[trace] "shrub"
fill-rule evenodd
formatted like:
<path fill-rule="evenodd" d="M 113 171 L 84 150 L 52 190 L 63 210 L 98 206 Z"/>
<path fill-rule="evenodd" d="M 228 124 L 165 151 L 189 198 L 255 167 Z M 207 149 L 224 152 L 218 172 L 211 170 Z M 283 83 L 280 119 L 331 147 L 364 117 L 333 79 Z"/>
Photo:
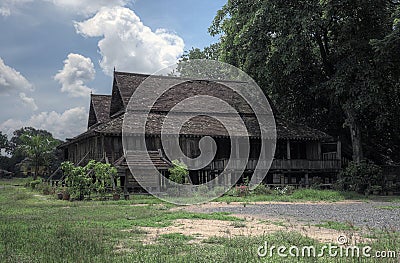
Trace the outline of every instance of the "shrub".
<path fill-rule="evenodd" d="M 68 185 L 71 192 L 71 197 L 76 198 L 83 199 L 85 195 L 90 195 L 92 191 L 94 191 L 99 194 L 103 196 L 106 192 L 107 189 L 112 187 L 111 182 L 111 177 L 116 176 L 117 172 L 116 168 L 112 167 L 110 164 L 106 164 L 92 160 L 84 167 L 75 166 L 70 162 L 66 162 L 62 163 L 62 169 L 66 176 L 66 181 Z"/>
<path fill-rule="evenodd" d="M 351 162 L 346 169 L 345 169 L 340 173 L 339 178 L 336 185 L 336 189 L 344 191 L 348 190 L 353 191 L 360 193 L 366 193 L 370 192 L 373 186 L 382 186 L 383 181 L 382 178 L 382 169 L 378 166 L 374 164 L 363 161 L 360 163 Z"/>
<path fill-rule="evenodd" d="M 32 189 L 35 189 L 37 185 L 38 185 L 42 182 L 41 179 L 36 179 L 38 180 L 31 181 L 29 185 Z"/>
<path fill-rule="evenodd" d="M 38 184 L 35 189 L 38 191 L 42 192 L 42 194 L 46 195 L 50 195 L 55 193 L 55 189 L 48 184 L 49 183 L 42 182 Z"/>
<path fill-rule="evenodd" d="M 294 187 L 290 186 L 287 186 L 283 187 L 276 187 L 275 190 L 275 194 L 280 195 L 291 195 L 293 193 L 294 189 Z"/>
<path fill-rule="evenodd" d="M 274 190 L 269 187 L 263 184 L 259 184 L 253 191 L 254 194 L 259 195 L 269 195 L 274 194 Z"/>
<path fill-rule="evenodd" d="M 177 160 L 172 161 L 172 162 L 174 166 L 173 167 L 169 169 L 170 175 L 170 180 L 178 184 L 182 184 L 184 182 L 184 178 L 189 174 L 187 167 L 185 164 Z"/>

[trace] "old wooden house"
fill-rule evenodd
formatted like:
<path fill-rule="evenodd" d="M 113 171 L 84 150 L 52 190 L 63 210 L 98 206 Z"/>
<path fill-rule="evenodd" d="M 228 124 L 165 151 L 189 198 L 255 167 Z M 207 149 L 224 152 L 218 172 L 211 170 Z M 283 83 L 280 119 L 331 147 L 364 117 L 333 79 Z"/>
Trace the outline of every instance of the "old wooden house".
<path fill-rule="evenodd" d="M 92 159 L 111 163 L 118 168 L 122 186 L 131 191 L 143 190 L 136 182 L 127 166 L 123 151 L 122 136 L 122 128 L 125 112 L 130 99 L 136 89 L 149 75 L 120 72 L 114 72 L 112 91 L 111 95 L 91 95 L 90 107 L 87 131 L 67 141 L 61 147 L 64 152 L 65 159 L 80 165 Z M 309 185 L 315 182 L 328 185 L 334 181 L 338 172 L 341 168 L 341 142 L 323 132 L 306 126 L 288 122 L 276 115 L 277 142 L 275 155 L 270 169 L 264 183 L 272 185 Z M 259 155 L 260 133 L 256 118 L 250 107 L 236 94 L 222 85 L 212 81 L 200 80 L 188 80 L 183 83 L 171 89 L 160 97 L 150 112 L 146 126 L 146 146 L 152 162 L 162 174 L 168 176 L 168 169 L 171 165 L 171 161 L 164 156 L 160 137 L 161 129 L 165 116 L 175 104 L 184 99 L 197 94 L 204 94 L 220 98 L 234 106 L 246 125 L 249 135 L 250 147 L 250 158 L 247 162 L 246 168 L 241 178 L 251 176 L 255 168 Z M 189 157 L 196 157 L 199 153 L 199 140 L 205 136 L 211 136 L 216 142 L 218 150 L 214 159 L 207 167 L 200 170 L 190 172 L 189 176 L 193 184 L 200 184 L 210 181 L 224 169 L 232 148 L 236 158 L 240 158 L 240 145 L 231 145 L 228 133 L 222 124 L 212 118 L 204 116 L 199 116 L 192 119 L 182 127 L 180 134 L 180 145 L 184 153 Z M 152 179 L 154 187 L 161 192 L 166 186 L 164 180 L 159 177 Z"/>

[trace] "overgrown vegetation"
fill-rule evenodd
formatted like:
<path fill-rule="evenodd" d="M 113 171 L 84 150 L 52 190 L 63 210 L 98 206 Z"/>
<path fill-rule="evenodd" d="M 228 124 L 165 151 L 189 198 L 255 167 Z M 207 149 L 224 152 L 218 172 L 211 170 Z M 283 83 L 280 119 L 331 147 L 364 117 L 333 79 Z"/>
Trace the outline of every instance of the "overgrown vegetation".
<path fill-rule="evenodd" d="M 305 189 L 295 189 L 289 186 L 279 187 L 271 187 L 261 184 L 252 191 L 248 191 L 250 192 L 246 195 L 242 195 L 240 189 L 235 187 L 230 190 L 223 196 L 215 200 L 217 201 L 228 202 L 254 202 L 271 201 L 269 202 L 278 201 L 289 202 L 318 201 L 336 202 L 341 201 L 348 199 L 353 200 L 366 200 L 366 196 L 350 192 L 331 190 Z"/>
<path fill-rule="evenodd" d="M 314 245 L 319 248 L 325 245 L 295 232 L 282 232 L 256 237 L 245 236 L 228 238 L 218 237 L 211 237 L 198 244 L 191 243 L 193 236 L 178 233 L 166 234 L 161 233 L 155 244 L 144 245 L 142 241 L 147 233 L 139 226 L 150 226 L 157 227 L 170 225 L 175 219 L 199 219 L 230 220 L 236 227 L 244 227 L 244 222 L 230 215 L 222 213 L 210 214 L 204 214 L 170 211 L 172 205 L 164 204 L 141 206 L 132 206 L 132 204 L 142 201 L 146 202 L 150 197 L 138 196 L 129 201 L 107 202 L 96 201 L 66 202 L 34 195 L 30 190 L 20 187 L 8 186 L 0 189 L 0 262 L 18 263 L 23 262 L 258 262 L 262 261 L 271 262 L 359 262 L 360 259 L 323 257 L 319 258 L 280 258 L 276 255 L 271 258 L 259 258 L 256 250 L 266 242 L 272 245 L 283 245 L 289 247 L 293 245 L 302 246 Z M 400 241 L 400 236 L 390 230 L 376 231 L 371 230 L 369 234 L 375 240 L 372 246 L 374 250 L 394 250 Z M 363 262 L 374 262 L 375 259 L 363 259 Z M 1 186 L 8 183 L 0 182 Z"/>
<path fill-rule="evenodd" d="M 170 176 L 170 180 L 178 184 L 180 184 L 184 183 L 189 173 L 188 170 L 187 166 L 184 163 L 177 160 L 174 160 L 172 161 L 173 167 L 169 168 Z"/>
<path fill-rule="evenodd" d="M 277 0 L 259 1 L 242 1 L 228 0 L 216 15 L 209 31 L 212 36 L 220 36 L 220 42 L 202 50 L 193 49 L 184 54 L 182 60 L 202 58 L 214 59 L 234 65 L 249 74 L 270 97 L 280 115 L 290 120 L 323 130 L 334 136 L 338 136 L 347 143 L 352 145 L 353 160 L 358 163 L 365 157 L 380 163 L 387 162 L 400 163 L 400 131 L 398 106 L 400 102 L 399 84 L 400 76 L 400 60 L 394 58 L 399 57 L 400 35 L 400 8 L 397 1 L 377 0 L 355 1 L 342 0 L 332 1 L 307 0 L 290 2 Z M 184 62 L 181 70 L 183 74 L 194 69 L 184 67 Z"/>
<path fill-rule="evenodd" d="M 86 196 L 89 196 L 93 193 L 99 194 L 100 196 L 104 196 L 108 190 L 115 190 L 114 179 L 117 174 L 117 170 L 109 164 L 98 162 L 92 160 L 85 166 L 76 166 L 70 162 L 62 162 L 62 169 L 66 177 L 66 181 L 69 190 L 73 198 L 77 198 L 81 200 Z"/>
<path fill-rule="evenodd" d="M 342 191 L 354 191 L 361 194 L 365 194 L 371 193 L 375 191 L 379 191 L 383 189 L 384 183 L 382 173 L 382 169 L 378 166 L 364 161 L 360 163 L 351 162 L 339 175 L 339 179 L 336 183 L 337 188 Z"/>

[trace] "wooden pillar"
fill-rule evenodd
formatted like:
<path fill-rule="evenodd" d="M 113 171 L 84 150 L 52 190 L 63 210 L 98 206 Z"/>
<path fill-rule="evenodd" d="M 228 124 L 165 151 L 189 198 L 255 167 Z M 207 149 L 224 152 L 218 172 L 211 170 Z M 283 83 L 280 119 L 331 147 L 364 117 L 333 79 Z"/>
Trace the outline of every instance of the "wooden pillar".
<path fill-rule="evenodd" d="M 102 135 L 101 138 L 101 148 L 103 157 L 105 157 L 105 151 L 104 146 L 105 148 L 104 141 L 104 135 Z"/>
<path fill-rule="evenodd" d="M 341 150 L 342 152 L 341 147 L 341 142 L 339 138 L 338 137 L 337 146 L 337 159 L 340 160 L 341 160 Z"/>
<path fill-rule="evenodd" d="M 287 159 L 290 160 L 291 158 L 290 144 L 290 140 L 287 140 Z"/>
<path fill-rule="evenodd" d="M 96 160 L 100 161 L 98 160 L 102 159 L 100 157 L 98 146 L 98 137 L 96 136 L 94 140 L 94 148 L 93 152 L 94 150 L 94 155 L 96 156 Z"/>
<path fill-rule="evenodd" d="M 310 183 L 309 180 L 309 175 L 307 172 L 305 175 L 305 184 L 307 187 L 308 188 Z"/>
<path fill-rule="evenodd" d="M 239 139 L 235 137 L 234 139 L 235 143 L 235 155 L 236 159 L 239 159 L 240 154 Z"/>
<path fill-rule="evenodd" d="M 322 150 L 321 143 L 322 142 L 318 141 L 318 147 L 317 145 L 318 149 L 317 147 L 318 155 L 318 160 L 322 160 Z"/>

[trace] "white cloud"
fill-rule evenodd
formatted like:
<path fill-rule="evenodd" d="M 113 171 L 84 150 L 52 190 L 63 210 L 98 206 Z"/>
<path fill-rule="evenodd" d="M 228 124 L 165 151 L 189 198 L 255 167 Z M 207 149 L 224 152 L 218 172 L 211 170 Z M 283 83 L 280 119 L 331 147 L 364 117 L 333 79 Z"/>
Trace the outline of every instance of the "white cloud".
<path fill-rule="evenodd" d="M 0 58 L 0 94 L 9 94 L 15 91 L 33 91 L 33 86 L 21 73 L 17 71 L 13 68 L 6 65 L 5 64 L 1 57 Z"/>
<path fill-rule="evenodd" d="M 6 17 L 11 15 L 12 11 L 14 11 L 19 8 L 23 5 L 29 2 L 33 2 L 33 0 L 1 0 L 0 7 L 0 15 Z"/>
<path fill-rule="evenodd" d="M 3 16 L 9 16 L 11 15 L 11 11 L 10 8 L 4 7 L 0 7 L 0 15 Z"/>
<path fill-rule="evenodd" d="M 152 73 L 175 63 L 182 54 L 184 49 L 184 43 L 183 39 L 173 33 L 168 32 L 164 29 L 159 29 L 154 32 L 148 27 L 143 24 L 140 19 L 132 10 L 122 7 L 115 7 L 111 8 L 102 8 L 94 17 L 82 22 L 75 22 L 76 32 L 86 37 L 104 37 L 97 43 L 102 57 L 100 64 L 103 70 L 106 74 L 111 75 L 114 67 L 120 71 L 128 71 L 142 73 Z"/>
<path fill-rule="evenodd" d="M 25 93 L 20 93 L 19 96 L 23 103 L 32 110 L 35 111 L 38 109 L 38 108 L 33 98 L 27 97 Z"/>
<path fill-rule="evenodd" d="M 70 53 L 67 58 L 64 62 L 64 68 L 55 75 L 54 79 L 58 81 L 62 86 L 61 91 L 67 93 L 73 97 L 85 97 L 89 95 L 92 90 L 84 84 L 94 79 L 95 77 L 95 71 L 94 66 L 90 58 L 87 58 L 81 55 L 77 54 Z"/>
<path fill-rule="evenodd" d="M 52 0 L 53 3 L 57 6 L 59 6 L 68 10 L 79 14 L 90 15 L 94 14 L 98 11 L 103 7 L 125 6 L 126 5 L 128 1 L 126 0 Z"/>
<path fill-rule="evenodd" d="M 83 15 L 90 15 L 94 14 L 98 11 L 103 7 L 125 6 L 129 1 L 127 0 L 41 0 L 44 2 L 48 2 L 62 8 L 67 12 Z M 16 11 L 25 4 L 35 1 L 33 0 L 1 0 L 0 7 L 0 16 L 9 16 Z"/>
<path fill-rule="evenodd" d="M 24 122 L 20 120 L 10 119 L 0 124 L 0 130 L 4 131 L 6 134 L 11 135 L 13 131 L 14 131 L 23 127 L 33 127 L 37 129 L 43 129 L 48 131 L 52 133 L 54 137 L 63 140 L 69 137 L 73 137 L 85 131 L 87 123 L 87 117 L 88 113 L 84 107 L 78 107 L 67 110 L 61 114 L 54 111 L 50 112 L 43 112 L 32 116 L 29 120 Z"/>

